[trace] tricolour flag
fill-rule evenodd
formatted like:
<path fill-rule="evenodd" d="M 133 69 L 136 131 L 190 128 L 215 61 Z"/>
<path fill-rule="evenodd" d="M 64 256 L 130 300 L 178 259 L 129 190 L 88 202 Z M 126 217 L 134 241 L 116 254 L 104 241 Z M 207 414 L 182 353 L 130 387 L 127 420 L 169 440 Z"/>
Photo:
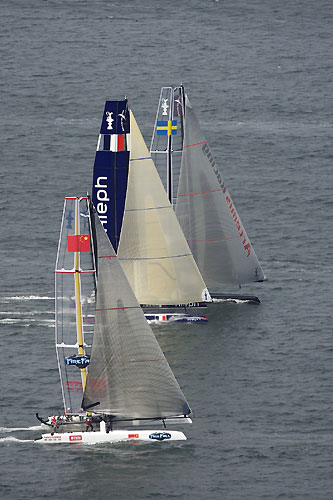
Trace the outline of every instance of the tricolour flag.
<path fill-rule="evenodd" d="M 119 151 L 123 151 L 126 150 L 125 144 L 125 135 L 123 134 L 118 134 L 120 135 L 115 135 L 111 136 L 111 145 L 110 150 L 115 152 Z"/>
<path fill-rule="evenodd" d="M 167 120 L 160 120 L 162 121 L 157 121 L 157 125 L 156 129 L 157 131 L 157 135 L 176 135 L 177 133 L 177 120 L 171 120 L 165 121 Z"/>
<path fill-rule="evenodd" d="M 90 236 L 88 235 L 67 235 L 67 238 L 68 252 L 79 252 L 90 251 Z"/>
<path fill-rule="evenodd" d="M 104 151 L 113 151 L 111 152 L 126 151 L 127 149 L 127 135 L 123 134 L 115 134 L 111 135 L 107 135 L 101 136 L 103 139 L 102 146 L 102 150 L 101 148 L 101 144 L 100 140 L 97 146 L 97 151 L 103 150 Z"/>

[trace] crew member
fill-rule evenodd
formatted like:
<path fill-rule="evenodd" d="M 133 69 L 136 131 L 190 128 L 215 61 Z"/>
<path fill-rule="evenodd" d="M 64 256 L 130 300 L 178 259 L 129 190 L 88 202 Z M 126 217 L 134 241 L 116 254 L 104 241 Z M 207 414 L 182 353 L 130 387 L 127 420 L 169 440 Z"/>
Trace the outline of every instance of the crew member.
<path fill-rule="evenodd" d="M 57 418 L 54 416 L 52 416 L 51 419 L 51 435 L 55 434 L 54 433 L 57 429 Z"/>
<path fill-rule="evenodd" d="M 90 415 L 89 414 L 86 418 L 86 429 L 87 433 L 89 431 L 93 431 L 92 419 Z"/>

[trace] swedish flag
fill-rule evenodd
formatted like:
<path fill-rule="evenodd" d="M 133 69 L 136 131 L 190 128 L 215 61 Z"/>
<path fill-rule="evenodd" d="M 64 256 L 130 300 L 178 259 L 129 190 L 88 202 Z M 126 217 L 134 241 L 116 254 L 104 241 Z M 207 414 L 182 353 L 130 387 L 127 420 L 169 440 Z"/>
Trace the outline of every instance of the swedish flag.
<path fill-rule="evenodd" d="M 177 120 L 173 120 L 165 121 L 167 120 L 163 120 L 161 121 L 157 121 L 157 128 L 156 126 L 157 131 L 157 135 L 176 135 L 177 133 Z"/>

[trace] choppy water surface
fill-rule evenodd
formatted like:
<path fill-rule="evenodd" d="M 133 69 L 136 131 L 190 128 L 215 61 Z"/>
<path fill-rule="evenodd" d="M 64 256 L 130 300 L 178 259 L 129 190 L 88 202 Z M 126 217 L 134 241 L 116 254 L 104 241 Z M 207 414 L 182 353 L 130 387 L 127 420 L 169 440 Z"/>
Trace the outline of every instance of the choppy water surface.
<path fill-rule="evenodd" d="M 330 213 L 332 209 L 332 52 L 331 3 L 327 1 L 196 1 L 163 3 L 146 0 L 131 2 L 55 0 L 23 2 L 3 0 L 1 20 L 1 166 L 2 204 L 0 316 L 2 392 L 0 422 L 1 497 L 9 500 L 55 498 L 114 498 L 123 499 L 178 498 L 239 500 L 244 499 L 332 499 L 332 459 L 332 255 Z M 261 306 L 225 303 L 208 308 L 209 324 L 154 327 L 155 333 L 195 413 L 194 425 L 186 427 L 187 442 L 179 444 L 168 443 L 59 447 L 47 447 L 33 442 L 42 432 L 33 414 L 59 412 L 62 404 L 54 347 L 54 308 L 53 273 L 64 196 L 85 193 L 90 187 L 99 122 L 105 99 L 127 95 L 146 140 L 150 140 L 161 85 L 184 82 L 214 154 L 269 281 L 262 285 L 244 287 L 244 293 L 255 293 L 261 298 Z"/>

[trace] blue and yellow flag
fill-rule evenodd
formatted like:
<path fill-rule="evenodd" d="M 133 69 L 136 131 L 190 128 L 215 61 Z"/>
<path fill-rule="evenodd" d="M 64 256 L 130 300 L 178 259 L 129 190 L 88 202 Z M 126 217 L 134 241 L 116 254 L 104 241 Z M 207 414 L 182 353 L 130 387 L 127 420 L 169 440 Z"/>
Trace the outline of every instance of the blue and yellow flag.
<path fill-rule="evenodd" d="M 165 121 L 167 120 L 163 120 L 161 121 L 157 121 L 157 125 L 156 129 L 157 131 L 157 135 L 176 135 L 177 133 L 177 120 L 173 120 Z"/>

